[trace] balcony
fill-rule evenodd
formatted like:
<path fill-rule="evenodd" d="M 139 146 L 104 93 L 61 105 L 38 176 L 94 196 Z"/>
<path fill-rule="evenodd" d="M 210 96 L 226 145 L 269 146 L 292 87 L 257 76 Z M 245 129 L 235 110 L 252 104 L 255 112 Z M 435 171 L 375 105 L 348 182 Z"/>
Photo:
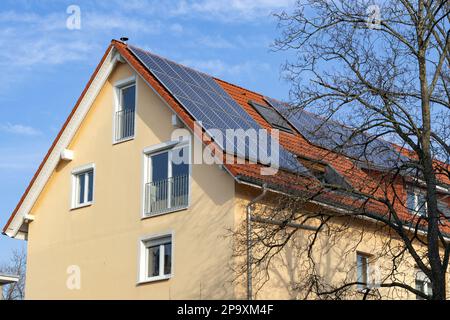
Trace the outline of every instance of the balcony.
<path fill-rule="evenodd" d="M 124 110 L 117 111 L 115 117 L 115 141 L 119 141 L 124 140 L 130 138 L 134 136 L 135 120 L 135 109 L 122 109 Z"/>
<path fill-rule="evenodd" d="M 189 175 L 182 175 L 173 177 L 163 180 L 156 181 L 145 184 L 145 204 L 144 211 L 147 216 L 174 211 L 188 207 L 189 191 Z"/>

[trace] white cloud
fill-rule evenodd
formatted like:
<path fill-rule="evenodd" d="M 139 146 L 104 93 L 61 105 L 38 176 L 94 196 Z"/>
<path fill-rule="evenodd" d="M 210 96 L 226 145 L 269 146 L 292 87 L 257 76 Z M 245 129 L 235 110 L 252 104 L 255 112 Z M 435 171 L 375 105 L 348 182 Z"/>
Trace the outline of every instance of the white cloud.
<path fill-rule="evenodd" d="M 184 28 L 181 24 L 177 23 L 173 23 L 175 24 L 172 24 L 169 28 L 172 33 L 176 34 L 180 34 L 184 32 Z"/>
<path fill-rule="evenodd" d="M 162 26 L 161 22 L 155 19 L 150 21 L 146 19 L 141 18 L 130 15 L 129 16 L 116 13 L 95 13 L 89 12 L 85 14 L 82 13 L 82 29 L 86 28 L 86 29 L 95 33 L 106 31 L 107 32 L 113 31 L 117 29 L 124 30 L 124 29 L 128 32 L 138 32 L 141 34 L 158 34 L 161 32 Z"/>
<path fill-rule="evenodd" d="M 208 60 L 185 60 L 180 63 L 191 67 L 195 69 L 218 77 L 223 76 L 236 76 L 251 75 L 262 71 L 266 72 L 270 69 L 270 65 L 266 63 L 260 63 L 249 61 L 243 63 L 237 64 L 229 64 L 219 59 L 212 59 Z"/>
<path fill-rule="evenodd" d="M 44 158 L 44 153 L 39 151 L 40 152 L 27 153 L 23 152 L 23 149 L 17 150 L 19 149 L 12 149 L 0 149 L 0 169 L 13 170 L 30 170 L 37 169 L 39 162 Z"/>
<path fill-rule="evenodd" d="M 217 0 L 197 0 L 193 1 L 181 0 L 175 8 L 171 10 L 171 15 L 191 15 L 195 14 L 205 18 L 216 19 L 220 19 L 226 21 L 247 20 L 253 20 L 259 17 L 265 17 L 276 11 L 284 9 L 294 4 L 296 0 L 231 0 L 227 1 Z"/>
<path fill-rule="evenodd" d="M 0 131 L 2 131 L 6 133 L 20 135 L 28 136 L 32 136 L 41 135 L 42 133 L 38 130 L 32 127 L 20 124 L 14 124 L 9 123 L 1 125 L 0 126 Z"/>
<path fill-rule="evenodd" d="M 196 46 L 197 45 L 198 45 L 209 48 L 220 49 L 226 49 L 235 48 L 234 44 L 228 40 L 220 36 L 203 36 L 198 39 Z"/>

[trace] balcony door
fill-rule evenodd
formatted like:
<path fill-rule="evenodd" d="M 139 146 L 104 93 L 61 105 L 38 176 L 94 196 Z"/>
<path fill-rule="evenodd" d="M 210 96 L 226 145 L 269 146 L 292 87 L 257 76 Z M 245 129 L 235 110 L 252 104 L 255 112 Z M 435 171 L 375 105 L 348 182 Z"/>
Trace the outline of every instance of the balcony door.
<path fill-rule="evenodd" d="M 134 83 L 118 88 L 118 108 L 116 112 L 115 121 L 116 121 L 115 125 L 116 131 L 115 140 L 118 141 L 131 138 L 134 136 L 135 126 L 135 119 L 136 97 L 136 87 L 135 83 Z"/>
<path fill-rule="evenodd" d="M 188 146 L 183 147 L 179 147 L 147 155 L 147 180 L 145 186 L 145 215 L 152 215 L 176 210 L 187 207 L 188 203 L 189 187 L 189 159 L 185 157 L 188 155 Z"/>

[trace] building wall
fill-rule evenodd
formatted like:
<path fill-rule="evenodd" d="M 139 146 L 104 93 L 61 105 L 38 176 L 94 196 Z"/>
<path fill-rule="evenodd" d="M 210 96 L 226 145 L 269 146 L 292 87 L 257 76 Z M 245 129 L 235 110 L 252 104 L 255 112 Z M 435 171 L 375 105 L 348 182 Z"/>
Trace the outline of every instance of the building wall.
<path fill-rule="evenodd" d="M 143 160 L 143 149 L 169 140 L 172 132 L 171 119 L 172 112 L 142 80 L 138 78 L 136 139 L 112 145 L 114 101 L 113 85 L 117 81 L 131 76 L 134 72 L 125 65 L 120 65 L 108 79 L 69 148 L 75 151 L 75 159 L 70 162 L 61 162 L 44 189 L 31 212 L 37 218 L 29 225 L 26 294 L 27 299 L 223 299 L 246 298 L 245 275 L 232 270 L 231 262 L 245 263 L 244 256 L 233 261 L 233 250 L 243 250 L 231 239 L 229 230 L 242 231 L 247 202 L 261 191 L 236 185 L 232 177 L 217 166 L 193 165 L 191 203 L 189 209 L 141 220 Z M 315 256 L 320 263 L 319 272 L 329 283 L 338 283 L 346 277 L 350 280 L 356 280 L 356 252 L 375 253 L 387 239 L 379 231 L 366 223 L 352 222 L 350 231 L 336 243 L 325 232 L 320 235 Z M 254 279 L 254 294 L 257 299 L 294 299 L 303 297 L 303 291 L 296 289 L 295 285 L 305 280 L 306 257 L 298 249 L 312 233 L 302 230 L 281 253 L 275 256 L 269 269 L 270 279 L 261 287 L 264 278 Z M 138 264 L 139 240 L 144 236 L 173 231 L 173 270 L 174 276 L 169 280 L 138 285 Z M 89 163 L 96 164 L 94 204 L 89 207 L 71 210 L 71 170 Z M 71 291 L 66 284 L 71 278 L 67 271 L 70 266 L 78 266 L 81 273 L 81 289 Z M 414 295 L 400 291 L 383 291 L 386 297 L 415 299 Z M 413 267 L 404 270 L 410 284 L 414 285 Z M 390 262 L 386 259 L 378 264 Z"/>
<path fill-rule="evenodd" d="M 126 65 L 119 65 L 105 84 L 69 147 L 76 153 L 73 161 L 60 163 L 38 199 L 31 212 L 37 218 L 29 225 L 26 299 L 171 299 L 234 298 L 230 265 L 232 249 L 231 239 L 226 237 L 228 230 L 235 224 L 234 181 L 231 176 L 217 166 L 203 165 L 193 165 L 191 183 L 191 201 L 189 209 L 141 220 L 143 161 L 143 149 L 162 142 L 169 141 L 173 128 L 171 124 L 171 110 L 139 77 L 137 85 L 138 94 L 135 140 L 112 145 L 114 101 L 114 82 L 133 75 L 133 70 Z M 144 236 L 166 232 L 173 231 L 173 277 L 169 280 L 137 285 L 139 239 Z M 89 207 L 71 210 L 71 171 L 75 168 L 89 163 L 95 163 L 95 179 L 94 204 Z M 70 290 L 66 284 L 69 278 L 68 266 L 78 266 L 81 273 L 81 290 Z"/>
<path fill-rule="evenodd" d="M 357 281 L 356 256 L 358 252 L 372 256 L 369 269 L 370 279 L 384 279 L 392 269 L 392 253 L 403 244 L 395 235 L 388 237 L 388 230 L 371 222 L 355 219 L 334 218 L 330 223 L 331 229 L 325 229 L 318 233 L 312 252 L 315 265 L 311 264 L 306 251 L 309 242 L 313 239 L 314 231 L 298 230 L 286 244 L 280 252 L 272 256 L 269 266 L 263 264 L 253 269 L 253 291 L 255 299 L 318 299 L 314 294 L 306 295 L 308 286 L 312 283 L 307 278 L 313 274 L 312 269 L 316 269 L 316 273 L 321 279 L 320 283 L 329 286 L 321 292 Z M 237 205 L 236 220 L 237 238 L 246 231 L 242 226 L 245 225 L 246 205 L 250 200 L 260 194 L 262 190 L 239 185 L 236 188 L 236 201 Z M 415 287 L 416 264 L 406 252 L 396 273 L 397 277 L 396 281 Z M 385 299 L 416 299 L 415 294 L 400 288 L 379 288 L 379 296 L 368 296 L 368 299 L 380 298 Z M 268 193 L 260 205 L 255 208 L 254 214 L 262 214 L 266 205 L 276 205 L 276 195 Z M 356 286 L 351 286 L 341 298 L 346 299 L 362 299 L 363 295 L 358 291 Z M 246 296 L 245 275 L 240 275 L 240 284 L 237 288 L 237 295 L 240 299 Z M 255 259 L 267 251 L 256 242 L 253 251 Z M 253 230 L 257 230 L 258 223 L 253 223 Z M 314 211 L 318 208 L 308 207 L 307 211 Z M 240 263 L 245 262 L 245 258 L 241 256 Z M 450 295 L 449 287 L 447 284 L 447 296 Z M 336 298 L 336 295 L 330 295 L 328 298 Z M 240 253 L 245 254 L 241 247 Z M 313 222 L 306 223 L 313 226 Z M 386 248 L 393 248 L 391 252 Z M 447 274 L 447 283 L 450 278 Z M 328 297 L 322 296 L 322 300 Z"/>

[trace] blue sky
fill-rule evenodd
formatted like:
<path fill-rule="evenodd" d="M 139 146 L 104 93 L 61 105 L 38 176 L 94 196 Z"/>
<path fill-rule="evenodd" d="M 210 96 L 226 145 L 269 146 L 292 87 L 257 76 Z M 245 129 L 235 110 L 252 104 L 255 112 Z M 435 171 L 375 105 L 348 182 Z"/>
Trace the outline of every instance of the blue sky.
<path fill-rule="evenodd" d="M 280 66 L 287 58 L 286 53 L 272 52 L 269 46 L 277 36 L 276 20 L 272 14 L 293 5 L 294 0 L 197 0 L 193 1 L 175 0 L 171 1 L 115 0 L 104 1 L 18 0 L 2 0 L 0 5 L 0 106 L 2 114 L 0 118 L 0 204 L 0 226 L 4 225 L 50 145 L 80 94 L 111 39 L 126 36 L 130 38 L 130 43 L 226 80 L 273 97 L 282 99 L 288 96 L 289 84 L 280 79 Z M 24 242 L 0 236 L 0 264 L 7 259 L 12 249 L 26 246 Z M 81 11 L 81 30 L 69 30 L 66 26 L 68 5 L 78 5 Z"/>

